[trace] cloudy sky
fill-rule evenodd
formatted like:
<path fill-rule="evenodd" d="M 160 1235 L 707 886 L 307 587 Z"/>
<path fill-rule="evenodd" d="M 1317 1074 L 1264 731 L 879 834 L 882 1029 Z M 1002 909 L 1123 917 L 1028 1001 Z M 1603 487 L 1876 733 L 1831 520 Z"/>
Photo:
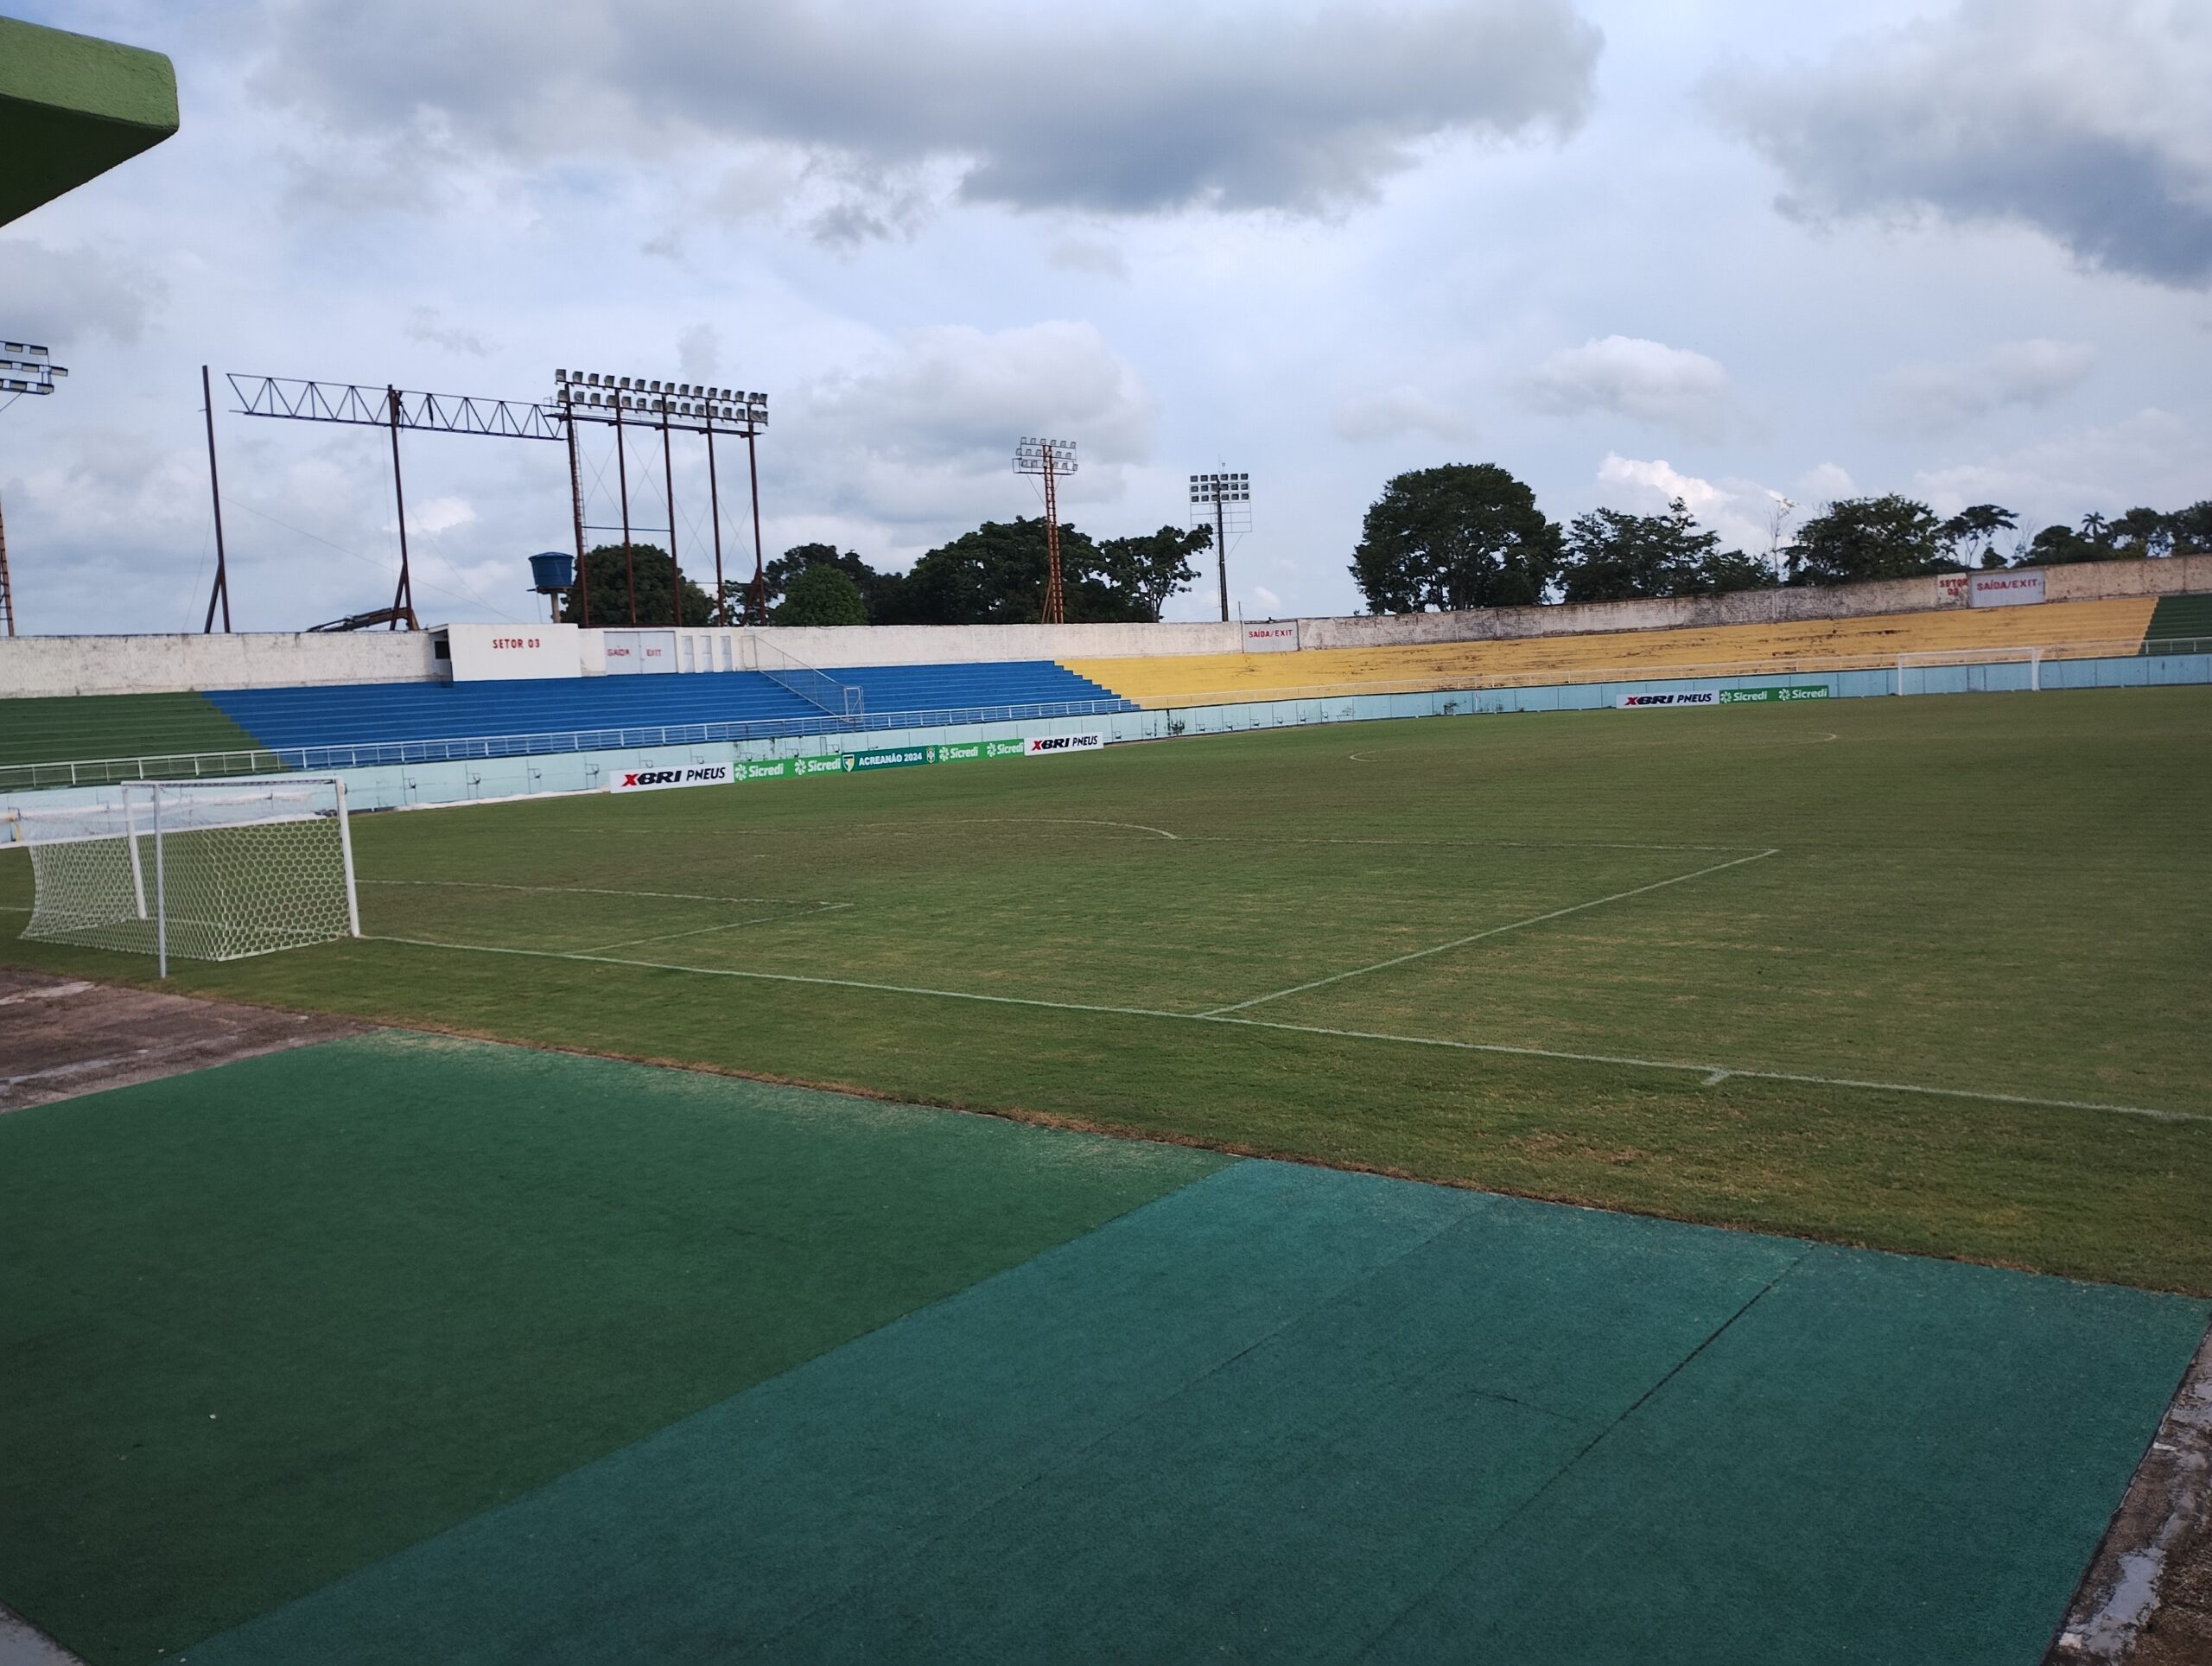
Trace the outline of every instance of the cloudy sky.
<path fill-rule="evenodd" d="M 184 125 L 168 144 L 0 231 L 0 334 L 47 343 L 73 373 L 58 396 L 0 411 L 0 492 L 23 624 L 33 632 L 197 629 L 213 558 L 198 366 L 215 366 L 227 536 L 240 628 L 288 629 L 387 601 L 397 555 L 387 449 L 378 433 L 232 415 L 225 370 L 539 398 L 559 366 L 765 390 L 774 416 L 760 455 L 767 550 L 827 538 L 893 568 L 980 520 L 1037 512 L 1008 455 L 1025 433 L 1080 442 L 1064 514 L 1100 536 L 1183 519 L 1186 473 L 1220 466 L 1252 474 L 1255 529 L 1232 549 L 1232 596 L 1247 614 L 1356 611 L 1346 565 L 1365 507 L 1394 472 L 1449 461 L 1497 461 L 1529 482 L 1553 516 L 1684 499 L 1736 544 L 1764 550 L 1776 504 L 1901 490 L 1947 510 L 1994 499 L 2035 525 L 2212 495 L 2212 10 L 2196 0 L 1851 0 L 1819 9 L 1733 0 L 1182 0 L 1067 7 L 817 0 L 412 0 L 16 3 L 19 16 L 164 50 L 177 65 Z M 410 530 L 426 617 L 531 619 L 523 556 L 570 544 L 564 455 L 554 445 L 422 435 L 405 440 Z M 688 571 L 711 557 L 704 461 L 695 443 L 677 458 L 677 531 Z M 657 447 L 632 456 L 636 520 L 664 525 Z M 613 458 L 603 438 L 587 455 L 590 520 L 613 520 Z M 750 525 L 725 502 L 728 559 L 750 571 Z M 1205 617 L 1210 585 L 1170 610 Z"/>

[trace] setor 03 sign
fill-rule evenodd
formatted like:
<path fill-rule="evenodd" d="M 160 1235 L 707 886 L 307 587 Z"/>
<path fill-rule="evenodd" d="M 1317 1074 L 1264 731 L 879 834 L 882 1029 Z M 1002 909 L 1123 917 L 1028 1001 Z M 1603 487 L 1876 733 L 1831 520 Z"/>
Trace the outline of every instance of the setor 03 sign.
<path fill-rule="evenodd" d="M 727 763 L 638 769 L 617 773 L 610 780 L 607 791 L 617 793 L 730 784 L 735 779 L 732 765 Z"/>
<path fill-rule="evenodd" d="M 1024 756 L 1053 755 L 1103 750 L 1107 743 L 1106 734 L 1100 729 L 1068 734 L 1027 738 Z"/>

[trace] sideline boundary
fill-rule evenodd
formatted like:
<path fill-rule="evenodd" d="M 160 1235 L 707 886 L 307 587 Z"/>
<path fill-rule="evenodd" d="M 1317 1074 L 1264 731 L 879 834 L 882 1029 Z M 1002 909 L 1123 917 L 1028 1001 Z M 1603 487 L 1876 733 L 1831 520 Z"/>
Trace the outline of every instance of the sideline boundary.
<path fill-rule="evenodd" d="M 1780 848 L 1770 849 L 1618 893 L 1487 929 L 1442 943 L 1193 1015 L 1213 1019 L 1297 994 L 1323 988 L 1345 980 L 1397 966 L 1491 938 L 1732 868 L 1779 854 Z"/>
<path fill-rule="evenodd" d="M 2212 1124 L 2212 1114 L 2113 1103 L 1770 1070 L 1352 1030 L 1260 1019 L 943 989 L 798 974 L 693 966 L 589 953 L 440 942 L 366 933 L 360 940 L 432 949 L 561 960 L 707 976 L 771 982 L 1016 1007 L 1249 1027 L 1382 1043 L 1694 1074 L 1709 1086 L 1732 1078 L 2132 1116 L 2160 1122 Z"/>

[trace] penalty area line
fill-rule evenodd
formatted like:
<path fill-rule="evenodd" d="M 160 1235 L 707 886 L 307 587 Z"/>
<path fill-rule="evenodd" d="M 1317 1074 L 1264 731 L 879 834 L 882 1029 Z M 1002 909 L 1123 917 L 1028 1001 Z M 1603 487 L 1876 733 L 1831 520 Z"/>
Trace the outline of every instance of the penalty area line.
<path fill-rule="evenodd" d="M 1395 967 L 1489 938 L 1691 881 L 1779 854 L 1779 848 L 1774 848 L 1620 892 L 1490 928 L 1446 942 L 1193 1015 L 1214 1019 L 1291 995 L 1326 987 L 1345 980 Z"/>
<path fill-rule="evenodd" d="M 2212 1115 L 2145 1107 L 1715 1065 L 1344 1029 L 1269 1020 L 952 990 L 808 975 L 692 966 L 585 952 L 535 950 L 365 934 L 362 940 L 435 949 L 668 971 L 695 976 L 769 982 L 1016 1007 L 1227 1026 L 1398 1045 L 1699 1075 L 1707 1086 L 1734 1078 L 2015 1105 L 2122 1115 L 2164 1122 L 2212 1123 Z"/>

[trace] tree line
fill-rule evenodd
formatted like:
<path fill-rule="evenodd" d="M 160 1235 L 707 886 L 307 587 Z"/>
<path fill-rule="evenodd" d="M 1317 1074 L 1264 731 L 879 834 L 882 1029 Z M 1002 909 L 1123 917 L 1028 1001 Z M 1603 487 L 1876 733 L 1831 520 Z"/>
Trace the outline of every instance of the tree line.
<path fill-rule="evenodd" d="M 1834 500 L 1784 538 L 1784 522 L 1777 516 L 1769 550 L 1758 555 L 1722 548 L 1719 532 L 1701 527 L 1679 496 L 1659 515 L 1596 509 L 1560 525 L 1542 514 L 1529 487 L 1497 465 L 1449 465 L 1397 475 L 1368 511 L 1351 569 L 1372 614 L 1704 595 L 1765 588 L 1837 585 L 1974 569 L 2212 553 L 2212 499 L 2170 513 L 2139 507 L 2114 518 L 2092 512 L 2076 527 L 2056 525 L 2031 531 L 2005 506 L 1982 503 L 1942 518 L 1928 505 L 1895 493 Z"/>
<path fill-rule="evenodd" d="M 770 622 L 793 626 L 1027 624 L 1041 620 L 1048 562 L 1046 522 L 1041 517 L 989 523 L 927 552 L 906 573 L 877 570 L 857 553 L 818 542 L 797 545 L 763 566 Z M 1065 523 L 1059 538 L 1066 616 L 1072 622 L 1157 622 L 1166 601 L 1197 578 L 1196 557 L 1212 549 L 1212 528 L 1162 526 L 1154 533 L 1099 540 Z M 672 574 L 666 551 L 646 544 L 609 544 L 588 551 L 583 569 L 590 619 L 597 625 L 670 622 Z M 716 608 L 709 590 L 685 576 L 682 622 L 688 626 L 711 623 Z M 730 619 L 743 619 L 751 580 L 729 580 L 723 586 Z M 582 617 L 581 599 L 572 590 L 559 617 Z"/>
<path fill-rule="evenodd" d="M 1719 532 L 1700 525 L 1681 497 L 1656 515 L 1596 508 L 1560 525 L 1542 514 L 1531 488 L 1497 464 L 1457 464 L 1413 471 L 1394 477 L 1367 511 L 1351 570 L 1371 614 L 1707 595 L 1765 588 L 1837 585 L 1968 570 L 2212 552 L 2212 499 L 2167 513 L 2144 507 L 2033 530 L 2005 506 L 1980 503 L 1948 518 L 1898 493 L 1831 501 L 1789 535 L 1778 514 L 1764 552 L 1723 548 Z M 1033 623 L 1040 620 L 1047 568 L 1046 527 L 1042 517 L 983 525 L 925 554 L 905 573 L 878 570 L 857 553 L 818 542 L 796 545 L 764 566 L 771 622 L 780 625 Z M 1153 533 L 1100 540 L 1064 523 L 1060 540 L 1067 618 L 1077 622 L 1149 622 L 1198 575 L 1195 560 L 1212 549 L 1212 529 L 1163 526 Z M 671 618 L 671 571 L 666 551 L 652 546 L 611 544 L 589 550 L 582 569 L 592 622 L 665 625 Z M 712 623 L 717 599 L 689 575 L 683 579 L 683 624 Z M 724 585 L 729 618 L 743 618 L 750 580 Z M 569 592 L 560 618 L 581 617 L 579 592 Z"/>

